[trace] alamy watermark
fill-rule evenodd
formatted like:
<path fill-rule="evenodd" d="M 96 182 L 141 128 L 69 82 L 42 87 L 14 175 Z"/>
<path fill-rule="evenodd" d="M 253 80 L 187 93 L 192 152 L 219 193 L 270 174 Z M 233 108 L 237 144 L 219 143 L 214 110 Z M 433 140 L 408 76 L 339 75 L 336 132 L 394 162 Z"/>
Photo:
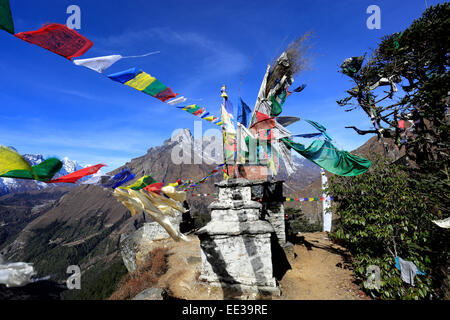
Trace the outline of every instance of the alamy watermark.
<path fill-rule="evenodd" d="M 271 145 L 267 142 L 274 143 L 276 141 L 267 141 L 263 139 L 250 139 L 246 141 L 239 133 L 231 134 L 234 139 L 234 143 L 224 146 L 223 132 L 218 129 L 208 129 L 203 134 L 202 125 L 203 121 L 194 121 L 194 133 L 192 136 L 189 131 L 182 129 L 178 129 L 173 132 L 171 136 L 171 142 L 176 143 L 172 149 L 171 154 L 171 160 L 174 165 L 187 164 L 205 164 L 209 165 L 216 164 L 218 165 L 224 163 L 224 149 L 228 147 L 233 152 L 226 152 L 227 155 L 226 164 L 235 164 L 237 161 L 241 163 L 245 157 L 245 164 L 267 164 L 268 150 L 271 150 Z M 270 155 L 274 158 L 275 162 L 279 162 L 279 154 L 275 152 L 273 154 L 269 151 Z"/>
<path fill-rule="evenodd" d="M 367 279 L 364 283 L 364 287 L 370 289 L 380 289 L 381 287 L 380 272 L 380 267 L 376 265 L 371 265 L 367 267 L 366 272 Z"/>
<path fill-rule="evenodd" d="M 67 279 L 66 284 L 68 289 L 71 290 L 75 289 L 80 290 L 81 288 L 81 270 L 79 266 L 75 265 L 71 265 L 67 268 L 66 272 L 67 274 L 71 274 L 71 276 Z"/>
<path fill-rule="evenodd" d="M 81 28 L 81 10 L 79 6 L 77 5 L 71 5 L 67 7 L 66 13 L 71 15 L 67 18 L 66 22 L 66 26 L 71 29 L 76 29 L 80 30 Z"/>
<path fill-rule="evenodd" d="M 377 5 L 371 5 L 367 8 L 366 12 L 367 14 L 371 14 L 366 21 L 366 25 L 369 30 L 377 29 L 381 29 L 381 10 L 379 6 Z"/>

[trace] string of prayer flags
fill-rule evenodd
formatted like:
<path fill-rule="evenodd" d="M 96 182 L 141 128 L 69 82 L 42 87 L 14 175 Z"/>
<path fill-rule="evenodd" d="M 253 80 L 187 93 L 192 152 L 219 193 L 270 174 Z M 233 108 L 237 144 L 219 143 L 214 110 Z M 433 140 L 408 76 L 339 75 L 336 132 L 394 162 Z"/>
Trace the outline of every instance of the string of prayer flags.
<path fill-rule="evenodd" d="M 93 166 L 87 167 L 56 179 L 49 181 L 49 183 L 75 183 L 82 178 L 96 173 L 103 167 L 107 165 L 103 164 L 98 164 Z"/>
<path fill-rule="evenodd" d="M 204 193 L 206 194 L 200 194 L 192 193 L 191 196 L 196 197 L 205 197 L 214 196 L 217 194 Z"/>
<path fill-rule="evenodd" d="M 282 139 L 288 147 L 293 149 L 298 153 L 309 160 L 326 170 L 337 175 L 344 176 L 354 176 L 359 175 L 367 171 L 370 167 L 372 163 L 368 160 L 359 156 L 353 155 L 346 151 L 338 150 L 329 140 L 314 140 L 307 148 L 302 144 L 293 141 L 286 138 Z"/>
<path fill-rule="evenodd" d="M 221 172 L 219 169 L 223 167 L 226 164 L 221 164 L 214 169 L 206 176 L 196 182 L 192 183 L 190 179 L 188 183 L 179 184 L 176 188 L 185 188 L 185 192 L 188 188 L 192 188 L 197 186 L 198 184 L 203 183 L 208 179 L 213 176 Z"/>
<path fill-rule="evenodd" d="M 16 37 L 22 40 L 39 46 L 64 57 L 70 60 L 75 57 L 79 57 L 89 50 L 93 46 L 93 42 L 73 30 L 64 25 L 55 23 L 50 23 L 35 31 L 23 32 L 15 34 Z"/>
<path fill-rule="evenodd" d="M 318 197 L 300 198 L 289 198 L 287 196 L 285 202 L 305 202 L 322 201 L 329 200 L 333 201 L 333 197 Z"/>
<path fill-rule="evenodd" d="M 0 29 L 4 30 L 9 33 L 14 35 L 14 24 L 10 7 L 9 0 L 0 0 Z"/>
<path fill-rule="evenodd" d="M 136 68 L 132 68 L 127 70 L 112 74 L 108 76 L 111 80 L 124 84 L 133 88 L 156 98 L 163 102 L 165 102 L 177 96 L 177 94 L 173 93 L 172 89 L 167 87 L 154 77 Z"/>

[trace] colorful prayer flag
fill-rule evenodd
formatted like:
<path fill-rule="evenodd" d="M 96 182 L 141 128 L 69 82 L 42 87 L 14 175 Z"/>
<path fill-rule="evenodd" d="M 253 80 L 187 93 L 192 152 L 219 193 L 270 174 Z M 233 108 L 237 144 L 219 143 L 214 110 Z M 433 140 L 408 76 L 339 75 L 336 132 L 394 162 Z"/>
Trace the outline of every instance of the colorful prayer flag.
<path fill-rule="evenodd" d="M 157 94 L 154 97 L 158 99 L 163 102 L 167 102 L 166 101 L 176 97 L 178 94 L 173 92 L 171 88 L 168 87 L 168 88 Z"/>
<path fill-rule="evenodd" d="M 144 188 L 143 189 L 147 191 L 153 192 L 157 194 L 160 194 L 162 188 L 164 184 L 159 182 L 158 183 L 154 183 L 149 185 Z"/>
<path fill-rule="evenodd" d="M 98 165 L 91 166 L 74 172 L 62 177 L 49 181 L 49 183 L 75 183 L 80 179 L 89 175 L 91 175 L 97 173 L 102 167 L 107 166 L 104 164 L 96 164 Z"/>
<path fill-rule="evenodd" d="M 133 88 L 139 91 L 143 91 L 157 79 L 144 72 L 140 72 L 132 79 L 124 83 L 124 84 Z"/>
<path fill-rule="evenodd" d="M 122 171 L 112 177 L 111 177 L 106 181 L 102 182 L 101 185 L 106 188 L 110 188 L 114 189 L 118 187 L 135 178 L 135 174 L 133 174 L 129 168 L 124 168 Z"/>
<path fill-rule="evenodd" d="M 125 187 L 119 187 L 119 189 L 125 189 L 140 190 L 151 184 L 156 183 L 158 182 L 152 178 L 152 177 L 148 175 L 143 177 L 142 177 L 136 181 L 136 182 L 129 186 Z"/>
<path fill-rule="evenodd" d="M 138 73 L 143 72 L 135 68 L 130 68 L 130 69 L 116 73 L 110 75 L 107 77 L 114 81 L 124 84 L 129 81 L 135 78 Z"/>
<path fill-rule="evenodd" d="M 18 38 L 25 41 L 39 46 L 55 53 L 69 59 L 83 55 L 86 52 L 93 46 L 92 42 L 72 29 L 70 29 L 65 25 L 54 23 L 44 25 L 41 29 L 33 31 L 19 33 L 15 35 Z"/>

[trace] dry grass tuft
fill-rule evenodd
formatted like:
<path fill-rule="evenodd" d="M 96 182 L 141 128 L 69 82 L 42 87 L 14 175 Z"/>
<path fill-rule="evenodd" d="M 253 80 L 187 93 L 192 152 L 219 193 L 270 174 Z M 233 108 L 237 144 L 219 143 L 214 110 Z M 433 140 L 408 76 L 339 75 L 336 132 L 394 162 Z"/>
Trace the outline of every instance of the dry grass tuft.
<path fill-rule="evenodd" d="M 298 73 L 307 69 L 310 62 L 310 58 L 308 57 L 308 53 L 312 45 L 307 44 L 307 40 L 311 37 L 312 33 L 308 32 L 299 38 L 290 43 L 287 47 L 282 53 L 286 53 L 289 63 L 288 67 L 277 63 L 278 58 L 272 62 L 270 71 L 270 75 L 267 84 L 267 88 L 266 95 L 275 85 L 277 81 L 281 79 L 285 74 L 289 77 L 298 74 Z"/>
<path fill-rule="evenodd" d="M 146 260 L 140 268 L 134 272 L 123 277 L 119 284 L 117 289 L 108 300 L 124 300 L 131 299 L 144 290 L 155 285 L 160 277 L 168 271 L 168 248 L 156 248 L 150 252 Z"/>

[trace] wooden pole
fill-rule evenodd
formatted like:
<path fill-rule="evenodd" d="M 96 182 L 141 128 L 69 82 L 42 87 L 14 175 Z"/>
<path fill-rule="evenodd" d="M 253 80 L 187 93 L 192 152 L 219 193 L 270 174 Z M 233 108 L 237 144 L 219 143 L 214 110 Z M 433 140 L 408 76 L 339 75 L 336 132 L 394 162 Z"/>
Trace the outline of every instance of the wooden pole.
<path fill-rule="evenodd" d="M 223 153 L 224 161 L 226 169 L 227 175 L 229 176 L 228 166 L 226 158 L 225 147 L 225 131 L 224 124 L 222 124 L 222 131 L 223 149 Z M 223 121 L 223 110 L 222 108 L 225 108 L 228 97 L 226 91 L 226 87 L 224 84 L 221 88 L 221 95 L 223 99 L 223 103 L 221 110 L 221 115 Z"/>

